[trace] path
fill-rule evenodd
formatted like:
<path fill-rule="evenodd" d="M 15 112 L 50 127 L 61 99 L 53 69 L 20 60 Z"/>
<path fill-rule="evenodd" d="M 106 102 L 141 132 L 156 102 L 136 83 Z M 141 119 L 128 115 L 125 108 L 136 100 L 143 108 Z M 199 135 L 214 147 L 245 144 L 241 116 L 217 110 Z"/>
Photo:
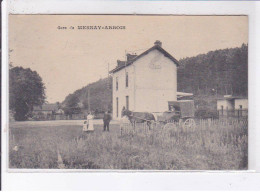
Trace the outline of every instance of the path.
<path fill-rule="evenodd" d="M 14 122 L 10 122 L 10 126 L 29 126 L 27 125 L 34 126 L 56 126 L 67 125 L 71 125 L 82 126 L 84 121 L 85 120 L 53 120 L 49 121 L 28 121 Z M 103 125 L 103 120 L 101 119 L 96 119 L 98 120 L 93 120 L 95 126 L 96 125 Z M 109 123 L 112 124 L 117 124 L 120 122 L 118 121 L 113 120 Z"/>

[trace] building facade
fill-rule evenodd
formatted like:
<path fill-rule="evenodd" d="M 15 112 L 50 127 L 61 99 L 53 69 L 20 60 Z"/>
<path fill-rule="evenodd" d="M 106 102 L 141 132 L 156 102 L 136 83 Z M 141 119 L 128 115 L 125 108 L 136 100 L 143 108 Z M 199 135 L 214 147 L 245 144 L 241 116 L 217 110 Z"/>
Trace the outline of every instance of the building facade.
<path fill-rule="evenodd" d="M 113 76 L 113 118 L 117 119 L 121 118 L 121 112 L 124 107 L 129 110 L 139 112 L 162 112 L 168 110 L 168 101 L 177 101 L 177 71 L 178 61 L 161 47 L 161 42 L 156 41 L 154 46 L 143 53 L 139 55 L 127 55 L 127 61 L 118 61 L 117 67 L 110 72 Z"/>
<path fill-rule="evenodd" d="M 55 119 L 55 115 L 56 113 L 59 109 L 57 104 L 44 104 L 40 106 L 34 106 L 33 109 L 32 115 L 33 120 L 53 120 Z"/>
<path fill-rule="evenodd" d="M 248 99 L 244 97 L 236 97 L 229 95 L 228 96 L 224 96 L 223 98 L 217 100 L 217 108 L 219 117 L 247 117 L 248 115 Z"/>

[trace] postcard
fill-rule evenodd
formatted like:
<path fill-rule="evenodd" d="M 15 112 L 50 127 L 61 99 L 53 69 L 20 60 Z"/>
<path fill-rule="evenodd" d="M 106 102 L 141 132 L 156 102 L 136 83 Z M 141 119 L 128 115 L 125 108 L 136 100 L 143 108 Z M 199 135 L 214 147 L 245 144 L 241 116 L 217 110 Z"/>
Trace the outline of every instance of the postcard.
<path fill-rule="evenodd" d="M 65 169 L 143 171 L 202 170 L 248 170 L 248 16 L 212 16 L 140 15 L 18 15 L 14 14 L 9 16 L 9 92 L 8 169 Z"/>

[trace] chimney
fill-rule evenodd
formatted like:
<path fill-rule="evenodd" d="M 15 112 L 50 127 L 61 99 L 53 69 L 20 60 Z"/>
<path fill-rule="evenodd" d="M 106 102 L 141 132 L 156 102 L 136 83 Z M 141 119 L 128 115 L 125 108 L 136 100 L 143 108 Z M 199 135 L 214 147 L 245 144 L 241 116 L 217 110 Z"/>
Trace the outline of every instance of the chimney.
<path fill-rule="evenodd" d="M 162 47 L 162 42 L 158 40 L 157 39 L 154 43 L 155 46 L 159 46 Z"/>
<path fill-rule="evenodd" d="M 126 62 L 124 61 L 117 60 L 117 65 L 118 67 L 125 66 Z"/>
<path fill-rule="evenodd" d="M 137 55 L 135 54 L 129 54 L 128 52 L 127 57 L 127 61 L 130 61 L 134 59 Z"/>

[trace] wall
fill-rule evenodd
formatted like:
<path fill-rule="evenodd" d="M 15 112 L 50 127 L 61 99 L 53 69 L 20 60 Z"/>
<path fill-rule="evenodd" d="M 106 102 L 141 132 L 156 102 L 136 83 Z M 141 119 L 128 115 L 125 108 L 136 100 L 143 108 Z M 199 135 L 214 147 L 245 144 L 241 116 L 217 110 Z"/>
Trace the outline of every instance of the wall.
<path fill-rule="evenodd" d="M 177 101 L 177 66 L 169 58 L 165 57 L 162 53 L 157 50 L 153 50 L 143 57 L 138 60 L 134 63 L 136 70 L 136 98 L 135 111 L 140 112 L 163 112 L 168 110 L 168 101 Z"/>
<path fill-rule="evenodd" d="M 117 119 L 121 118 L 121 112 L 124 105 L 126 108 L 126 96 L 129 96 L 129 110 L 133 110 L 134 108 L 134 67 L 132 64 L 124 69 L 117 72 L 113 74 L 113 115 L 113 119 Z M 119 113 L 117 118 L 116 104 L 116 100 L 117 96 L 119 100 Z M 128 72 L 128 87 L 126 87 L 126 72 Z M 118 90 L 116 90 L 116 77 L 118 77 Z"/>
<path fill-rule="evenodd" d="M 248 99 L 235 99 L 235 109 L 237 110 L 241 108 L 238 106 L 242 105 L 242 109 L 245 110 L 249 109 L 248 108 Z"/>
<path fill-rule="evenodd" d="M 246 99 L 235 99 L 233 100 L 218 100 L 217 102 L 217 106 L 219 114 L 219 116 L 237 117 L 247 117 L 248 115 L 248 100 Z M 222 115 L 221 106 L 222 104 L 224 108 L 223 113 Z M 242 105 L 242 110 L 240 109 L 240 105 Z M 226 108 L 226 107 L 228 107 L 228 112 Z"/>
<path fill-rule="evenodd" d="M 224 99 L 222 100 L 218 100 L 217 103 L 217 110 L 221 110 L 221 106 L 223 106 L 224 111 L 225 110 L 229 109 L 227 110 L 233 110 L 234 108 L 234 106 L 231 100 Z"/>
<path fill-rule="evenodd" d="M 157 50 L 153 50 L 133 63 L 133 64 L 120 71 L 113 74 L 113 119 L 119 119 L 121 115 L 122 106 L 126 106 L 126 96 L 129 96 L 129 110 L 139 112 L 163 112 L 168 110 L 168 101 L 177 101 L 177 66 L 169 58 L 165 57 L 162 53 Z M 119 99 L 119 117 L 117 117 L 116 104 L 116 100 L 117 96 Z M 127 89 L 125 86 L 125 73 L 128 72 L 128 82 L 129 84 Z M 116 91 L 116 77 L 118 77 L 118 91 Z"/>

